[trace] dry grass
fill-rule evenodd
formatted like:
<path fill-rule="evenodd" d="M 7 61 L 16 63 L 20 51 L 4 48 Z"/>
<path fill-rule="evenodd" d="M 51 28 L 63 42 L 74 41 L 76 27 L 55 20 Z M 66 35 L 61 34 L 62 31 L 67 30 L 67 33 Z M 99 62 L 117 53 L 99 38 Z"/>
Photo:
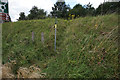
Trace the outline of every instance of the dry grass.
<path fill-rule="evenodd" d="M 11 61 L 10 63 L 5 63 L 7 64 L 2 65 L 2 78 L 44 78 L 46 74 L 45 73 L 41 73 L 41 70 L 37 67 L 34 65 L 33 65 L 28 68 L 22 67 L 21 66 L 17 72 L 19 74 L 15 75 L 14 75 L 12 70 L 13 66 L 13 64 L 17 64 L 16 63 L 15 61 Z"/>
<path fill-rule="evenodd" d="M 15 78 L 15 76 L 12 72 L 12 63 L 7 63 L 4 65 L 2 65 L 2 78 Z"/>
<path fill-rule="evenodd" d="M 21 67 L 19 68 L 17 77 L 20 78 L 44 78 L 46 74 L 45 73 L 41 73 L 41 70 L 39 68 L 34 65 L 30 66 L 29 68 L 25 68 Z"/>

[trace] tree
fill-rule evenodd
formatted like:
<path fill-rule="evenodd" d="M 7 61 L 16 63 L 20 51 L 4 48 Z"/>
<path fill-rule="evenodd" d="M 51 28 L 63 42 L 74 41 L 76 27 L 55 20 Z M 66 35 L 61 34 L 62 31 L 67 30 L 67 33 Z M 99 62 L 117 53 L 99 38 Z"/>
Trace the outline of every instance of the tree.
<path fill-rule="evenodd" d="M 71 15 L 75 15 L 75 17 L 82 16 L 83 18 L 86 14 L 85 9 L 81 4 L 77 4 L 73 7 L 74 8 L 70 10 L 69 13 Z"/>
<path fill-rule="evenodd" d="M 45 12 L 44 9 L 37 9 L 39 8 L 35 6 L 29 11 L 30 13 L 28 16 L 28 18 L 29 20 L 34 19 L 41 19 L 45 18 L 46 14 L 46 10 Z"/>
<path fill-rule="evenodd" d="M 67 6 L 65 2 L 56 2 L 56 5 L 55 3 L 53 8 L 52 6 L 52 13 L 51 11 L 52 16 L 57 16 L 59 18 L 67 18 L 68 16 L 68 11 L 70 10 L 70 6 L 68 4 Z"/>
<path fill-rule="evenodd" d="M 89 2 L 86 6 L 85 4 L 86 14 L 86 15 L 93 16 L 95 15 L 95 8 L 91 6 L 93 5 L 89 3 L 91 2 Z"/>
<path fill-rule="evenodd" d="M 120 2 L 106 2 L 104 3 L 99 5 L 99 6 L 96 10 L 96 15 L 98 15 L 102 14 L 102 15 L 106 14 L 110 14 L 115 12 L 119 13 L 117 12 L 120 12 L 120 7 L 119 9 L 120 5 Z"/>
<path fill-rule="evenodd" d="M 26 20 L 25 14 L 26 13 L 22 12 L 19 14 L 20 16 L 18 20 Z"/>

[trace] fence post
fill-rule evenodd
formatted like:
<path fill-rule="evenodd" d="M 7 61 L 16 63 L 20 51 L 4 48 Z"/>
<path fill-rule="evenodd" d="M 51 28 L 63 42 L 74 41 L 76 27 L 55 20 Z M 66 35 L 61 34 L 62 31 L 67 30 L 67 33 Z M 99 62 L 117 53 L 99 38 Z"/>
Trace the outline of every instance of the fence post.
<path fill-rule="evenodd" d="M 41 41 L 44 45 L 44 33 L 42 31 L 41 36 Z"/>
<path fill-rule="evenodd" d="M 56 50 L 56 34 L 57 22 L 57 16 L 56 14 L 55 21 L 55 27 L 54 25 L 55 29 L 55 44 L 54 42 L 55 48 L 55 52 Z"/>
<path fill-rule="evenodd" d="M 57 24 L 55 24 L 55 52 L 56 50 L 56 32 Z"/>
<path fill-rule="evenodd" d="M 32 40 L 34 43 L 34 32 L 32 32 Z"/>

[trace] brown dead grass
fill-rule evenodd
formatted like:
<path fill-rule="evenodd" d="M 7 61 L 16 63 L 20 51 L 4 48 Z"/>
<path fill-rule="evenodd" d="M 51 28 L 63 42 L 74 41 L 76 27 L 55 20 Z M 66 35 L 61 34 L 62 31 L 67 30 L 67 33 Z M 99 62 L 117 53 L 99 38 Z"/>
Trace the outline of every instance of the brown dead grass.
<path fill-rule="evenodd" d="M 7 63 L 3 65 L 2 66 L 2 78 L 15 78 L 15 76 L 12 72 L 12 68 L 11 70 L 12 66 L 12 63 Z"/>
<path fill-rule="evenodd" d="M 21 66 L 17 72 L 19 74 L 15 75 L 14 75 L 12 70 L 13 66 L 13 64 L 17 64 L 16 63 L 15 61 L 11 61 L 9 64 L 9 62 L 3 65 L 2 66 L 2 78 L 45 78 L 46 73 L 45 75 L 45 73 L 41 73 L 40 67 L 39 69 L 37 66 L 33 65 L 28 68 L 22 67 Z"/>
<path fill-rule="evenodd" d="M 34 65 L 33 65 L 28 68 L 26 68 L 20 67 L 18 71 L 18 76 L 17 74 L 18 78 L 44 78 L 46 74 L 45 73 L 41 73 L 41 70 L 37 67 Z"/>

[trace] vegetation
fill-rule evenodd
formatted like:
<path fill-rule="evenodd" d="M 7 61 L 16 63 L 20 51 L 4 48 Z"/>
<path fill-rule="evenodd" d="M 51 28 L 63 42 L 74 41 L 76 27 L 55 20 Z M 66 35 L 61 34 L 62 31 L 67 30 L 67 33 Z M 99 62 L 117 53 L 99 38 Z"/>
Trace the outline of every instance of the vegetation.
<path fill-rule="evenodd" d="M 26 20 L 25 14 L 26 13 L 22 12 L 19 14 L 20 16 L 18 20 Z"/>
<path fill-rule="evenodd" d="M 120 13 L 120 11 L 119 7 L 120 3 L 118 2 L 106 2 L 102 4 L 99 5 L 98 8 L 95 9 L 92 5 L 93 4 L 89 3 L 88 4 L 83 6 L 80 4 L 76 4 L 73 8 L 72 10 L 68 4 L 67 6 L 65 2 L 56 2 L 54 5 L 54 7 L 52 7 L 52 10 L 50 14 L 48 14 L 48 18 L 49 17 L 56 17 L 66 19 L 73 19 L 71 18 L 73 14 L 75 16 L 74 18 L 89 16 L 95 16 L 109 14 L 116 13 Z M 35 6 L 30 10 L 30 14 L 25 18 L 25 16 L 23 12 L 20 13 L 20 16 L 18 20 L 25 20 L 40 19 L 45 19 L 46 16 L 47 18 L 46 13 L 47 12 L 43 10 L 45 9 L 39 9 Z"/>
<path fill-rule="evenodd" d="M 93 5 L 89 3 L 85 6 L 86 11 L 86 15 L 89 16 L 95 16 L 95 8 L 91 6 Z"/>
<path fill-rule="evenodd" d="M 34 5 L 30 11 L 29 10 L 30 14 L 27 15 L 29 16 L 25 16 L 25 14 L 26 13 L 22 12 L 19 14 L 20 16 L 18 20 L 18 21 L 23 20 L 27 20 L 40 19 L 45 19 L 46 15 L 46 11 L 43 10 L 45 9 L 37 9 L 39 8 L 35 6 Z"/>
<path fill-rule="evenodd" d="M 55 19 L 51 18 L 47 18 L 43 20 L 36 20 L 20 21 L 12 23 L 4 23 L 3 26 L 3 55 L 2 53 L 3 59 L 3 64 L 4 64 L 10 61 L 15 60 L 16 62 L 17 63 L 13 65 L 12 71 L 17 75 L 17 71 L 18 71 L 20 67 L 29 67 L 34 64 L 38 66 L 42 71 L 42 73 L 46 73 L 46 78 L 117 78 L 119 77 L 118 64 L 118 48 L 117 44 L 118 36 L 118 15 L 114 14 L 109 15 L 99 16 L 94 17 L 90 17 L 90 16 L 82 18 L 78 18 L 74 20 L 68 20 L 58 19 L 57 36 L 57 50 L 55 53 L 54 48 L 54 23 Z M 41 42 L 41 35 L 42 31 L 44 34 L 44 43 Z M 34 43 L 32 40 L 32 32 L 36 33 L 35 34 L 34 39 Z"/>
<path fill-rule="evenodd" d="M 41 19 L 45 18 L 46 14 L 46 11 L 42 10 L 44 9 L 39 9 L 35 6 L 29 11 L 30 13 L 28 16 L 28 18 L 29 20 L 34 19 Z"/>
<path fill-rule="evenodd" d="M 69 14 L 74 15 L 76 16 L 74 17 L 81 17 L 79 16 L 83 17 L 87 15 L 86 14 L 85 8 L 81 7 L 83 6 L 79 4 L 77 4 L 73 7 L 74 8 L 70 10 L 69 13 Z"/>
<path fill-rule="evenodd" d="M 64 19 L 68 18 L 68 13 L 70 9 L 69 5 L 65 5 L 67 4 L 64 2 L 56 2 L 56 5 L 55 3 L 53 8 L 52 6 L 52 12 L 51 13 L 54 18 L 55 16 L 59 18 L 66 18 Z"/>
<path fill-rule="evenodd" d="M 98 8 L 96 10 L 96 15 L 102 14 L 102 15 L 107 14 L 116 13 L 114 12 L 120 13 L 120 8 L 119 10 L 120 5 L 119 7 L 120 3 L 118 2 L 105 2 L 107 3 L 100 4 Z"/>

